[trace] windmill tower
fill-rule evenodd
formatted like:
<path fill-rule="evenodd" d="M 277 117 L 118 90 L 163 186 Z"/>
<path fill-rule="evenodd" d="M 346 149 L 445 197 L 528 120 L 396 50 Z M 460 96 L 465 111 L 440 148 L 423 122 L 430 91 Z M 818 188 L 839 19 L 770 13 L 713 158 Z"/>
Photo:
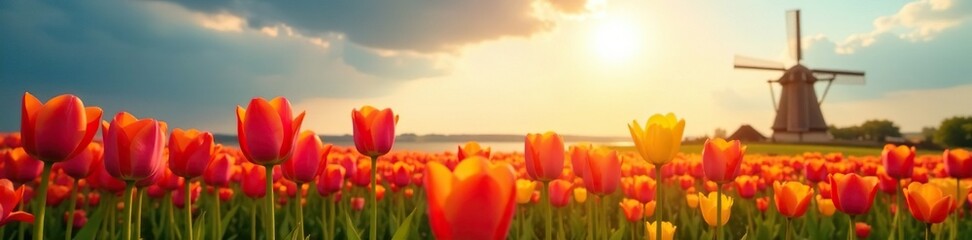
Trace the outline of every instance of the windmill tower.
<path fill-rule="evenodd" d="M 802 57 L 802 50 L 800 28 L 800 10 L 792 10 L 787 12 L 787 26 L 789 54 L 794 65 L 788 67 L 782 63 L 746 57 L 736 56 L 734 66 L 735 68 L 782 72 L 783 74 L 780 78 L 773 80 L 767 80 L 776 114 L 772 129 L 774 131 L 771 140 L 781 142 L 824 142 L 832 140 L 832 136 L 827 132 L 828 128 L 820 107 L 832 84 L 863 84 L 865 73 L 857 71 L 829 70 L 821 69 L 809 69 L 801 63 Z M 819 82 L 827 82 L 826 87 L 822 96 L 818 99 L 814 85 Z M 782 89 L 777 103 L 774 91 L 773 84 L 779 84 Z"/>

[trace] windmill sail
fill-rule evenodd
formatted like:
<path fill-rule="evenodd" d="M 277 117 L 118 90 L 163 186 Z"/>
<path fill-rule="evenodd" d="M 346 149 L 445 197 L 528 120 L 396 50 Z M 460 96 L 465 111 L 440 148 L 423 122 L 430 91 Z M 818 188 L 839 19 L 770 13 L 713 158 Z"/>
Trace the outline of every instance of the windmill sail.
<path fill-rule="evenodd" d="M 795 63 L 799 63 L 802 59 L 802 51 L 800 21 L 800 10 L 792 10 L 787 12 L 786 21 L 787 19 L 787 39 L 788 43 L 789 53 Z"/>

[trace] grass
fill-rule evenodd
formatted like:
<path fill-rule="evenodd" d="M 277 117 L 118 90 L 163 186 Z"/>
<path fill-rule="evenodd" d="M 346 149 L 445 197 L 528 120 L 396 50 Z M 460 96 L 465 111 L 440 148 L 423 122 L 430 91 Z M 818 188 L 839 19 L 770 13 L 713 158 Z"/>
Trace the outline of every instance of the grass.
<path fill-rule="evenodd" d="M 881 154 L 882 149 L 878 147 L 844 146 L 822 145 L 789 144 L 769 143 L 751 143 L 746 145 L 747 149 L 746 154 L 784 155 L 797 155 L 806 152 L 810 152 L 833 153 L 838 152 L 842 153 L 846 156 L 875 156 Z M 684 153 L 701 153 L 702 149 L 702 144 L 694 143 L 696 144 L 683 144 L 680 150 Z M 940 151 L 925 150 L 917 149 L 917 155 L 921 155 L 932 154 L 932 155 L 941 154 Z M 625 147 L 616 147 L 620 151 L 635 151 L 633 146 L 627 146 Z"/>

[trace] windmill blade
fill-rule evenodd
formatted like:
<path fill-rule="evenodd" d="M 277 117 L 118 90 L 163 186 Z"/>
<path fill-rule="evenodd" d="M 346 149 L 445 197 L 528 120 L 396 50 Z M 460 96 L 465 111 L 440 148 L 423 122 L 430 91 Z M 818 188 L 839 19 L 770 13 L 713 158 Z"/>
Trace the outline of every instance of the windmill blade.
<path fill-rule="evenodd" d="M 779 62 L 748 57 L 738 55 L 734 55 L 734 67 L 737 68 L 764 70 L 781 71 L 785 71 L 784 64 Z"/>
<path fill-rule="evenodd" d="M 787 38 L 789 51 L 789 55 L 793 58 L 794 62 L 799 63 L 802 59 L 802 51 L 800 21 L 800 10 L 792 10 L 787 12 L 786 18 L 787 24 L 786 26 L 787 30 Z"/>
<path fill-rule="evenodd" d="M 866 73 L 859 71 L 831 70 L 823 69 L 816 69 L 811 71 L 816 79 L 823 81 L 830 81 L 837 84 L 854 85 L 862 85 L 866 83 L 865 74 Z"/>

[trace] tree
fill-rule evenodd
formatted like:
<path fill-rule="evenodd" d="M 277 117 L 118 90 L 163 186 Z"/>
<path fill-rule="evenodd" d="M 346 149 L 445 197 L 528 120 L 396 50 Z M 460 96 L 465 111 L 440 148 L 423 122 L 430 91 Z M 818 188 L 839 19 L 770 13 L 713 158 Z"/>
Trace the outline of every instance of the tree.
<path fill-rule="evenodd" d="M 833 125 L 829 125 L 829 130 L 832 135 L 835 139 L 852 140 L 858 140 L 862 139 L 864 134 L 859 126 L 852 126 L 841 128 Z"/>
<path fill-rule="evenodd" d="M 955 116 L 957 117 L 948 118 L 943 121 L 934 135 L 934 142 L 945 147 L 972 147 L 972 116 Z"/>
<path fill-rule="evenodd" d="M 889 120 L 866 120 L 860 127 L 864 135 L 864 139 L 876 141 L 880 142 L 884 142 L 887 137 L 901 137 L 900 127 L 896 126 L 894 123 Z"/>

